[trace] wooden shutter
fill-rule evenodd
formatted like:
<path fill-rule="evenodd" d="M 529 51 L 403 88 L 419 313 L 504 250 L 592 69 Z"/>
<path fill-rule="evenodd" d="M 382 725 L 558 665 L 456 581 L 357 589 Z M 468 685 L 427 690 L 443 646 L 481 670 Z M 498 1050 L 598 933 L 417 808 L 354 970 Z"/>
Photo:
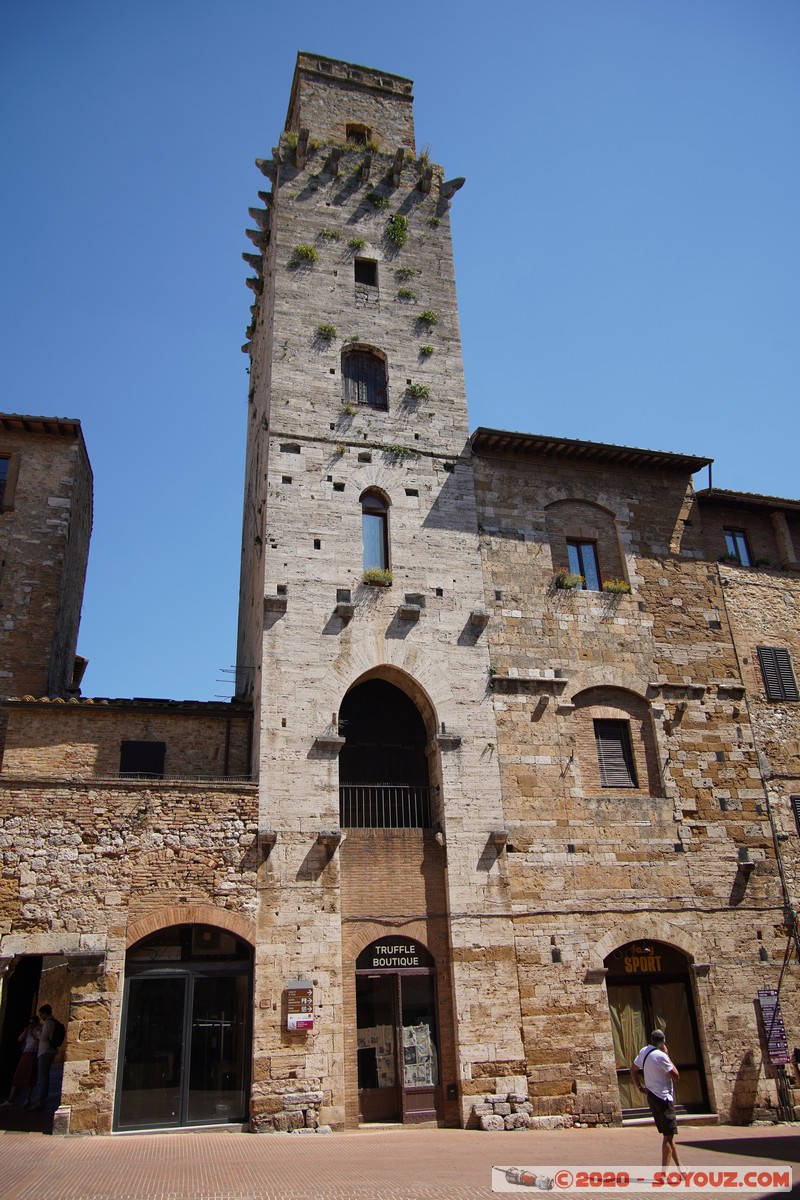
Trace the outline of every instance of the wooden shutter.
<path fill-rule="evenodd" d="M 601 780 L 601 784 L 606 787 L 636 787 L 637 783 L 631 749 L 629 724 L 626 720 L 594 720 L 594 726 Z"/>
<path fill-rule="evenodd" d="M 794 815 L 798 833 L 800 835 L 800 796 L 796 795 L 790 796 L 790 801 Z"/>
<path fill-rule="evenodd" d="M 779 701 L 784 700 L 795 701 L 800 699 L 788 651 L 779 647 L 764 647 L 758 646 L 757 651 L 762 673 L 767 699 Z"/>
<path fill-rule="evenodd" d="M 381 409 L 387 409 L 385 364 L 378 356 L 367 352 L 355 351 L 344 356 L 343 365 L 344 387 L 344 402 Z"/>

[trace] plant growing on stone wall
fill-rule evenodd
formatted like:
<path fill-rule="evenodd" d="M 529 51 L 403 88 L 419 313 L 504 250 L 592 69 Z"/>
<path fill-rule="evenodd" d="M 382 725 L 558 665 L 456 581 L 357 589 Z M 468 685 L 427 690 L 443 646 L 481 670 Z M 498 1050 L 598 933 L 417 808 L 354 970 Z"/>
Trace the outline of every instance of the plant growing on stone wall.
<path fill-rule="evenodd" d="M 608 579 L 603 581 L 602 586 L 603 592 L 614 594 L 631 594 L 631 585 L 627 581 L 619 579 Z"/>
<path fill-rule="evenodd" d="M 371 568 L 363 572 L 362 578 L 363 582 L 372 586 L 377 586 L 388 587 L 393 585 L 393 575 L 390 569 L 382 568 Z"/>
<path fill-rule="evenodd" d="M 406 282 L 412 279 L 419 273 L 417 269 L 407 266 L 403 266 L 396 269 L 394 273 L 398 282 Z"/>
<path fill-rule="evenodd" d="M 375 138 L 371 138 L 366 141 L 365 146 L 368 151 L 375 153 L 380 152 L 380 144 Z"/>
<path fill-rule="evenodd" d="M 301 244 L 294 247 L 291 265 L 314 265 L 318 260 L 318 251 L 312 244 Z"/>
<path fill-rule="evenodd" d="M 347 449 L 346 444 L 342 443 L 337 443 L 335 448 L 337 454 L 341 457 L 346 453 Z"/>
<path fill-rule="evenodd" d="M 400 287 L 397 292 L 397 298 L 402 301 L 413 301 L 417 299 L 416 294 L 412 289 L 405 287 Z"/>
<path fill-rule="evenodd" d="M 418 317 L 419 322 L 430 327 L 435 326 L 438 322 L 438 314 L 432 310 L 428 309 L 421 312 Z"/>
<path fill-rule="evenodd" d="M 431 356 L 435 353 L 434 347 L 430 345 L 422 345 L 419 350 L 419 354 L 423 357 L 427 358 Z"/>
<path fill-rule="evenodd" d="M 406 458 L 417 458 L 421 457 L 421 452 L 415 449 L 399 445 L 390 444 L 383 447 L 384 452 L 402 460 Z"/>
<path fill-rule="evenodd" d="M 356 408 L 352 403 L 348 402 L 342 405 L 342 411 L 343 415 L 350 417 L 354 416 L 356 413 Z"/>
<path fill-rule="evenodd" d="M 396 213 L 387 221 L 386 230 L 386 235 L 390 242 L 398 248 L 404 246 L 408 239 L 408 219 L 402 214 Z"/>
<path fill-rule="evenodd" d="M 341 237 L 340 231 L 330 227 L 324 227 L 318 231 L 317 237 L 321 239 L 339 241 Z"/>
<path fill-rule="evenodd" d="M 366 244 L 366 240 L 364 237 L 356 236 L 348 240 L 348 246 L 351 250 L 358 251 L 363 249 Z"/>
<path fill-rule="evenodd" d="M 428 385 L 420 383 L 413 382 L 406 385 L 405 394 L 409 397 L 416 400 L 426 399 L 430 396 L 431 390 Z"/>
<path fill-rule="evenodd" d="M 336 338 L 337 334 L 336 328 L 333 324 L 327 323 L 323 323 L 318 326 L 316 332 L 318 337 L 328 342 L 329 343 Z"/>
<path fill-rule="evenodd" d="M 377 210 L 384 210 L 388 208 L 390 203 L 388 197 L 384 196 L 377 192 L 372 191 L 366 194 L 366 198 Z"/>
<path fill-rule="evenodd" d="M 288 131 L 285 136 L 287 144 L 292 151 L 296 150 L 298 142 L 298 133 L 295 131 Z"/>
<path fill-rule="evenodd" d="M 437 216 L 431 216 L 428 220 L 428 225 L 435 228 L 440 225 L 441 219 Z"/>
<path fill-rule="evenodd" d="M 558 590 L 573 590 L 583 588 L 585 581 L 583 576 L 564 569 L 556 573 L 553 580 L 554 587 Z"/>

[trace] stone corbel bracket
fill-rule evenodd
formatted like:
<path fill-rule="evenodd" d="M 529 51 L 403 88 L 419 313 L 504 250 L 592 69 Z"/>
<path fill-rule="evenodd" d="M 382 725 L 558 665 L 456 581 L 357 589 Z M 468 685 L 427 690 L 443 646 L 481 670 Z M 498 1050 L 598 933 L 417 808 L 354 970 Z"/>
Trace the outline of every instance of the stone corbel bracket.
<path fill-rule="evenodd" d="M 270 612 L 286 612 L 288 603 L 288 595 L 284 593 L 279 593 L 274 595 L 265 595 L 264 600 L 264 610 Z"/>
<path fill-rule="evenodd" d="M 544 694 L 556 696 L 561 695 L 568 682 L 565 678 L 547 677 L 538 677 L 534 678 L 499 675 L 491 676 L 493 689 L 500 692 L 523 694 Z"/>

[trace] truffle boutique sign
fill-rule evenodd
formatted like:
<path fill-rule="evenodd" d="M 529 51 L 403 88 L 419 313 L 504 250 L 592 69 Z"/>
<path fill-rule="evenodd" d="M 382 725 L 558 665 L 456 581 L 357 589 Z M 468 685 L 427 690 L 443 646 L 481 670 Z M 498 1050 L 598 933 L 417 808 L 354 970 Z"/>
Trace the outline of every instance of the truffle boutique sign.
<path fill-rule="evenodd" d="M 356 964 L 357 970 L 392 970 L 434 967 L 433 958 L 424 946 L 411 939 L 394 937 L 380 939 L 369 946 L 359 955 Z"/>

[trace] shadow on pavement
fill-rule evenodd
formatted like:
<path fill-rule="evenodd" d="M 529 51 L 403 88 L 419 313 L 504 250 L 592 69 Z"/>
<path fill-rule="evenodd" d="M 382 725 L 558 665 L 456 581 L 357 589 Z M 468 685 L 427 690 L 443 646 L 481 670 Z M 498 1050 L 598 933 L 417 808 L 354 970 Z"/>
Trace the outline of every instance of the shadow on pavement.
<path fill-rule="evenodd" d="M 706 1140 L 681 1138 L 679 1142 L 681 1149 L 691 1147 L 712 1151 L 721 1154 L 737 1154 L 746 1156 L 763 1158 L 777 1162 L 789 1162 L 800 1163 L 800 1135 L 778 1138 L 765 1133 L 764 1137 L 737 1138 Z"/>

